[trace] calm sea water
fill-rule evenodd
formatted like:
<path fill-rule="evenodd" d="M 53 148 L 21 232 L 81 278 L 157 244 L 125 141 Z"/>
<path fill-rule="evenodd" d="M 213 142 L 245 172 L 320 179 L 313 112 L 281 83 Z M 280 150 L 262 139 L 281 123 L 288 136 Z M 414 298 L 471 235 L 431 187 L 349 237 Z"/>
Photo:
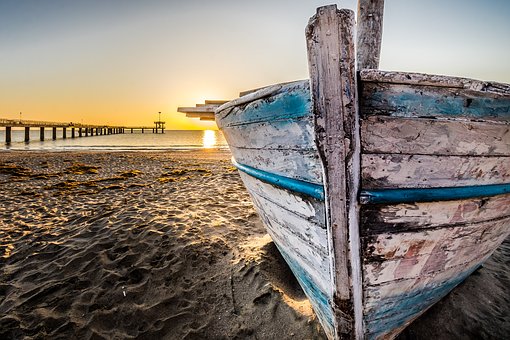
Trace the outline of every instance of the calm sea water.
<path fill-rule="evenodd" d="M 62 139 L 62 129 L 57 129 L 57 140 L 51 140 L 52 134 L 51 129 L 46 129 L 45 134 L 45 141 L 41 142 L 39 134 L 39 128 L 30 130 L 30 143 L 24 143 L 24 130 L 12 130 L 12 141 L 10 145 L 5 145 L 5 129 L 0 129 L 0 150 L 32 150 L 55 151 L 90 150 L 127 151 L 137 151 L 179 149 L 212 148 L 227 148 L 227 144 L 221 132 L 210 130 L 200 131 L 178 130 L 168 130 L 163 134 L 153 134 L 150 130 L 148 134 L 135 131 L 132 135 L 128 129 L 125 134 L 82 137 L 71 138 L 71 131 L 67 128 L 67 139 Z"/>

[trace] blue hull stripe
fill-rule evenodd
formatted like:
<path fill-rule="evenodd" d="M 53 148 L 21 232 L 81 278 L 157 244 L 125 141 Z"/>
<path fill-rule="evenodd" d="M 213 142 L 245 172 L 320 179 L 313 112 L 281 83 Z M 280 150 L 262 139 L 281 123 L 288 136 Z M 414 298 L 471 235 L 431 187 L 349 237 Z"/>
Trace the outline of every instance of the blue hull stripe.
<path fill-rule="evenodd" d="M 474 186 L 431 188 L 414 188 L 392 189 L 362 190 L 360 194 L 360 200 L 362 204 L 388 204 L 453 200 L 495 196 L 510 193 L 510 183 L 501 184 Z M 253 177 L 270 184 L 298 193 L 307 195 L 319 200 L 324 200 L 324 188 L 320 185 L 290 178 L 274 174 L 245 165 L 237 163 L 233 158 L 232 162 L 235 167 Z"/>
<path fill-rule="evenodd" d="M 467 199 L 472 198 L 493 196 L 510 193 L 510 183 L 505 184 L 501 184 L 474 186 L 454 187 L 430 188 L 414 188 L 392 189 L 364 190 L 361 192 L 360 199 L 362 204 L 384 204 L 401 203 L 424 202 L 450 200 Z"/>
<path fill-rule="evenodd" d="M 233 158 L 232 162 L 235 167 L 251 176 L 256 178 L 267 183 L 299 193 L 307 195 L 319 200 L 324 200 L 324 190 L 322 186 L 315 184 L 282 176 L 274 174 L 261 170 L 245 165 L 237 163 Z"/>

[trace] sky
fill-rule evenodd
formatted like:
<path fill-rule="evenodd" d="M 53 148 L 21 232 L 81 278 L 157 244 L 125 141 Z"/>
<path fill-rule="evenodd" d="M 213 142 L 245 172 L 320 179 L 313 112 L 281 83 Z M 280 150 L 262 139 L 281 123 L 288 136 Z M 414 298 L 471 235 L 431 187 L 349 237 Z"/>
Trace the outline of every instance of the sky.
<path fill-rule="evenodd" d="M 177 112 L 177 106 L 193 106 L 207 99 L 234 99 L 242 91 L 276 83 L 308 78 L 307 52 L 304 31 L 309 18 L 315 13 L 317 7 L 331 3 L 312 0 L 232 0 L 203 1 L 199 0 L 0 0 L 0 118 L 18 118 L 21 111 L 23 119 L 119 125 L 152 125 L 160 111 L 168 129 L 215 129 L 215 122 L 201 122 Z M 510 0 L 386 0 L 380 69 L 441 74 L 510 83 Z M 356 10 L 356 1 L 338 1 L 338 7 Z"/>

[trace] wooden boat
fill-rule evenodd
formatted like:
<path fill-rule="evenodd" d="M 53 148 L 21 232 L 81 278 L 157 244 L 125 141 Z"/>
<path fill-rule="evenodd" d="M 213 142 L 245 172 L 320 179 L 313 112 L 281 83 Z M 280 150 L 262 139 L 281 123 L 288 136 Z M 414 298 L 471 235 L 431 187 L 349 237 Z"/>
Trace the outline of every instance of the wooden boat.
<path fill-rule="evenodd" d="M 383 1 L 361 1 L 358 17 L 358 61 L 355 69 L 353 12 L 329 6 L 319 8 L 307 27 L 307 39 L 311 79 L 266 87 L 224 104 L 216 110 L 216 120 L 228 143 L 236 166 L 259 214 L 273 240 L 304 290 L 329 338 L 392 338 L 478 268 L 510 233 L 510 85 L 450 77 L 378 70 L 380 33 L 368 29 L 381 26 Z"/>

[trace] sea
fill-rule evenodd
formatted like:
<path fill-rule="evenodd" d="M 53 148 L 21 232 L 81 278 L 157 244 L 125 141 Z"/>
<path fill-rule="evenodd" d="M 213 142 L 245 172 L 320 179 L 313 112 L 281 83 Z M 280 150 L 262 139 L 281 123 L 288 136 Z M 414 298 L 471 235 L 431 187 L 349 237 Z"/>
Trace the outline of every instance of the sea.
<path fill-rule="evenodd" d="M 52 141 L 52 133 L 51 129 L 45 129 L 45 141 L 40 141 L 40 130 L 35 128 L 30 130 L 30 142 L 24 143 L 24 130 L 12 130 L 10 146 L 5 144 L 5 129 L 0 129 L 0 150 L 6 151 L 11 150 L 56 151 L 84 151 L 88 150 L 101 151 L 150 151 L 179 150 L 208 148 L 229 149 L 222 132 L 215 130 L 167 130 L 163 133 L 154 133 L 150 130 L 143 133 L 136 131 L 132 133 L 128 130 L 122 134 L 79 137 L 76 130 L 76 138 L 71 138 L 71 130 L 67 129 L 67 138 L 63 140 L 62 129 L 57 129 L 57 139 Z"/>

